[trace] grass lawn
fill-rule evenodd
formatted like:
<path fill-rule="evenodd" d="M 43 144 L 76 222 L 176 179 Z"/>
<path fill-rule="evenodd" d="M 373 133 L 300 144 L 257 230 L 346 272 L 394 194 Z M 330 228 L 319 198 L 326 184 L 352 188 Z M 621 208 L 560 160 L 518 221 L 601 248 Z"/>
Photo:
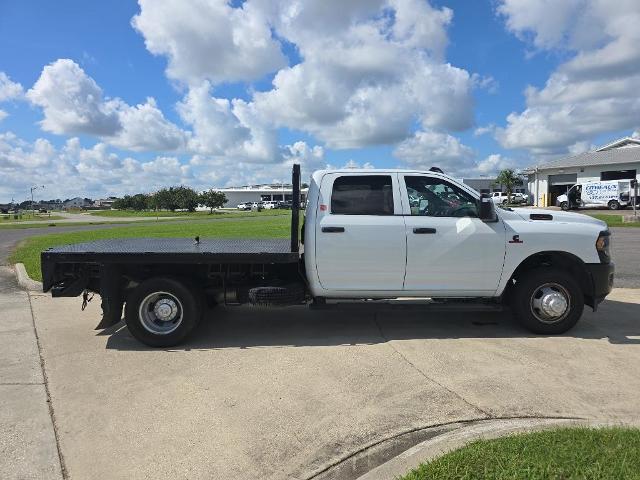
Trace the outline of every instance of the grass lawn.
<path fill-rule="evenodd" d="M 606 222 L 609 227 L 640 227 L 640 222 L 630 223 L 626 223 L 622 221 L 622 215 L 602 214 L 589 214 L 589 215 L 602 221 Z"/>
<path fill-rule="evenodd" d="M 268 215 L 287 215 L 289 211 L 278 209 L 271 209 L 258 212 L 234 210 L 215 211 L 212 213 L 199 211 L 197 212 L 175 212 L 164 210 L 156 212 L 152 211 L 115 210 L 103 210 L 90 212 L 90 215 L 101 217 L 117 217 L 121 218 L 128 217 L 169 217 L 192 218 L 206 218 L 228 216 Z"/>
<path fill-rule="evenodd" d="M 205 237 L 285 238 L 289 236 L 290 220 L 290 215 L 279 215 L 252 220 L 235 221 L 231 220 L 222 222 L 211 221 L 193 222 L 184 222 L 153 224 L 137 222 L 128 226 L 99 230 L 49 234 L 30 238 L 21 243 L 13 253 L 10 258 L 11 263 L 23 262 L 30 277 L 37 280 L 41 280 L 40 264 L 40 252 L 53 246 L 103 239 L 116 238 L 151 237 Z"/>
<path fill-rule="evenodd" d="M 591 479 L 640 479 L 640 430 L 631 428 L 598 428 L 572 427 L 513 435 L 493 440 L 480 440 L 421 465 L 400 480 L 489 479 L 499 480 L 506 479 L 550 480 Z"/>

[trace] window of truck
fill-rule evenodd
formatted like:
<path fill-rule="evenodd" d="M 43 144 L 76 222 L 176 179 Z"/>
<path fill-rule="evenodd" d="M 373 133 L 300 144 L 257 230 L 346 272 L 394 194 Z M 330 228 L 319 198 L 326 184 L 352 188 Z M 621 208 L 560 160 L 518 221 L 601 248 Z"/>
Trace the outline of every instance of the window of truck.
<path fill-rule="evenodd" d="M 449 217 L 478 217 L 477 202 L 473 196 L 452 184 L 438 178 L 422 176 L 404 176 L 409 202 L 411 215 Z"/>
<path fill-rule="evenodd" d="M 388 175 L 345 175 L 335 179 L 332 190 L 331 203 L 331 213 L 349 215 L 393 215 L 394 209 L 392 182 L 392 177 Z"/>

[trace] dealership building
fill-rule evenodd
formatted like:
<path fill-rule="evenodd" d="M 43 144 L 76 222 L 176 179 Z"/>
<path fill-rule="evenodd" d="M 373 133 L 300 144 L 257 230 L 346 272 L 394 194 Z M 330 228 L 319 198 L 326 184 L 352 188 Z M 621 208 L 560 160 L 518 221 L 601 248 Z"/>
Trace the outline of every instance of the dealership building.
<path fill-rule="evenodd" d="M 577 183 L 611 180 L 640 179 L 640 139 L 625 137 L 603 146 L 593 151 L 559 159 L 526 169 L 522 172 L 528 176 L 528 189 L 533 201 L 536 206 L 554 206 L 558 196 L 566 193 L 571 186 Z"/>
<path fill-rule="evenodd" d="M 217 188 L 216 190 L 225 194 L 227 201 L 224 205 L 224 208 L 235 208 L 238 204 L 248 202 L 271 201 L 291 201 L 293 197 L 293 190 L 291 184 L 263 184 L 259 185 L 253 185 L 237 187 L 221 188 Z M 306 198 L 307 188 L 301 188 L 301 201 L 304 202 Z"/>

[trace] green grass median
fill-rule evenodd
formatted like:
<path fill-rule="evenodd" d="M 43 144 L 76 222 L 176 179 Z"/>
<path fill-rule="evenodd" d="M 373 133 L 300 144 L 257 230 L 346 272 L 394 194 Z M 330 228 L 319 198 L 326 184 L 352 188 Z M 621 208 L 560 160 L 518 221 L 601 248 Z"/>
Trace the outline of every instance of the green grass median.
<path fill-rule="evenodd" d="M 176 218 L 188 218 L 205 219 L 215 217 L 248 216 L 257 215 L 270 216 L 287 215 L 290 211 L 281 209 L 266 209 L 259 212 L 250 211 L 234 210 L 218 210 L 211 213 L 207 211 L 188 212 L 184 211 L 171 211 L 167 210 L 153 211 L 117 210 L 102 210 L 89 212 L 91 216 L 104 217 L 129 218 L 161 218 L 165 217 Z"/>
<path fill-rule="evenodd" d="M 640 227 L 640 222 L 622 222 L 623 215 L 609 214 L 588 214 L 591 216 L 600 220 L 604 221 L 610 227 Z"/>
<path fill-rule="evenodd" d="M 136 223 L 128 226 L 105 229 L 51 234 L 29 238 L 20 244 L 10 257 L 11 263 L 23 262 L 29 275 L 32 279 L 41 280 L 40 261 L 40 252 L 53 246 L 85 242 L 103 239 L 147 237 L 192 237 L 199 236 L 203 238 L 211 237 L 232 238 L 287 238 L 290 233 L 290 215 L 283 214 L 272 216 L 233 220 L 221 222 L 210 221 L 165 223 L 156 224 L 142 223 Z"/>
<path fill-rule="evenodd" d="M 513 435 L 493 440 L 480 440 L 423 464 L 399 480 L 490 479 L 498 480 L 515 479 L 540 480 L 561 480 L 596 479 L 601 480 L 640 479 L 640 430 L 633 428 L 598 428 L 572 427 Z"/>

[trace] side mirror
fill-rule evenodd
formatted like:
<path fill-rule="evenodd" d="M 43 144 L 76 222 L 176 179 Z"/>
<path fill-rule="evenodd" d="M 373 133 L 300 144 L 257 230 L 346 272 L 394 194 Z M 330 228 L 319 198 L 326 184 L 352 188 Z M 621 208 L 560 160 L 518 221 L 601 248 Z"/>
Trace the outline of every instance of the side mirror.
<path fill-rule="evenodd" d="M 484 222 L 495 222 L 498 220 L 496 212 L 494 203 L 491 198 L 490 194 L 486 194 L 482 193 L 479 203 L 479 218 Z"/>

